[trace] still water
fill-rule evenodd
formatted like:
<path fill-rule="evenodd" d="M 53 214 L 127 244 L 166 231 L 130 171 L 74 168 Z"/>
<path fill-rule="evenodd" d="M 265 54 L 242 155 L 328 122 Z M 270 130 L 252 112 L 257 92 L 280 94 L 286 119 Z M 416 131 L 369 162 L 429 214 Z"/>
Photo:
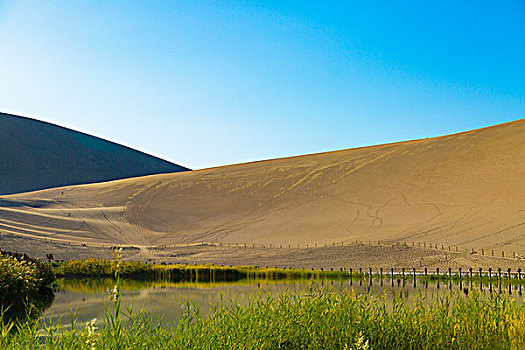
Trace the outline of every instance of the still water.
<path fill-rule="evenodd" d="M 256 293 L 269 293 L 275 297 L 287 291 L 291 293 L 303 293 L 310 289 L 329 288 L 335 290 L 352 289 L 357 293 L 368 293 L 389 298 L 399 297 L 412 304 L 416 295 L 429 303 L 436 298 L 444 297 L 453 293 L 464 295 L 476 290 L 488 296 L 492 293 L 505 294 L 512 298 L 523 301 L 522 285 L 500 284 L 496 281 L 490 284 L 481 284 L 477 282 L 419 281 L 396 279 L 386 279 L 351 279 L 316 281 L 281 280 L 277 281 L 263 280 L 252 280 L 232 282 L 190 283 L 192 282 L 144 281 L 123 280 L 121 284 L 121 295 L 124 305 L 133 305 L 133 313 L 142 310 L 146 313 L 161 316 L 163 325 L 168 326 L 182 317 L 187 303 L 194 303 L 199 309 L 201 315 L 207 315 L 218 302 L 233 299 L 241 303 L 246 303 L 248 297 Z M 59 279 L 53 287 L 56 294 L 55 300 L 50 308 L 45 311 L 42 319 L 54 320 L 61 318 L 63 325 L 67 327 L 70 323 L 72 316 L 76 315 L 77 322 L 83 323 L 97 318 L 99 325 L 103 323 L 105 313 L 112 304 L 109 296 L 114 284 L 113 279 Z"/>

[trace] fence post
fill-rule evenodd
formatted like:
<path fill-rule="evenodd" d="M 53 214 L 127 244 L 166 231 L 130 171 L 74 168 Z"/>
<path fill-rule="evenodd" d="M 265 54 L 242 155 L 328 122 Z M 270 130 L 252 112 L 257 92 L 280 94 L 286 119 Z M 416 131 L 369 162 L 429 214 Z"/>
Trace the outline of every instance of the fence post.
<path fill-rule="evenodd" d="M 449 266 L 448 270 L 449 274 L 449 281 L 451 278 L 451 269 Z"/>
<path fill-rule="evenodd" d="M 459 275 L 459 279 L 461 283 L 462 277 L 462 269 L 460 266 L 458 269 Z"/>
<path fill-rule="evenodd" d="M 439 268 L 436 268 L 436 274 L 439 281 Z"/>
<path fill-rule="evenodd" d="M 394 276 L 394 268 L 391 268 L 391 276 L 393 282 Z"/>
<path fill-rule="evenodd" d="M 416 279 L 416 268 L 413 268 L 413 278 L 415 282 Z"/>
<path fill-rule="evenodd" d="M 482 247 L 481 251 L 481 254 L 484 255 L 484 249 Z"/>
<path fill-rule="evenodd" d="M 428 273 L 427 268 L 426 266 L 424 270 L 425 278 L 429 277 L 428 276 Z"/>
<path fill-rule="evenodd" d="M 504 251 L 502 251 L 502 257 L 505 257 Z"/>
<path fill-rule="evenodd" d="M 494 250 L 492 250 L 492 256 L 494 256 Z"/>
<path fill-rule="evenodd" d="M 500 283 L 501 279 L 501 268 L 498 268 L 498 280 Z"/>
<path fill-rule="evenodd" d="M 472 282 L 473 275 L 473 271 L 472 267 L 469 268 L 470 279 Z"/>
<path fill-rule="evenodd" d="M 383 277 L 383 268 L 380 268 L 380 278 L 382 281 Z"/>
<path fill-rule="evenodd" d="M 492 268 L 490 268 L 488 269 L 489 273 L 489 280 L 491 280 L 492 276 Z"/>
<path fill-rule="evenodd" d="M 402 271 L 402 279 L 405 280 L 405 269 L 403 266 Z"/>
<path fill-rule="evenodd" d="M 481 280 L 482 274 L 482 268 L 479 268 L 479 277 Z"/>
<path fill-rule="evenodd" d="M 517 270 L 518 276 L 518 280 L 522 279 L 521 278 L 521 268 L 518 268 Z"/>
<path fill-rule="evenodd" d="M 506 279 L 510 280 L 511 276 L 511 270 L 512 269 L 508 268 L 507 273 L 508 275 L 507 276 L 508 278 Z"/>

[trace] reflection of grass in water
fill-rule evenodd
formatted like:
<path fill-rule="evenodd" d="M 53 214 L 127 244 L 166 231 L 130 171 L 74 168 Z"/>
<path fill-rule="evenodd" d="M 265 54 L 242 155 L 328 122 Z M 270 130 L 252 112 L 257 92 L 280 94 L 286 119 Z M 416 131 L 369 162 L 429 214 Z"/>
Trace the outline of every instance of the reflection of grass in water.
<path fill-rule="evenodd" d="M 176 282 L 160 279 L 154 280 L 120 279 L 120 290 L 137 291 L 142 289 L 155 288 L 210 288 L 237 285 L 241 286 L 250 285 L 255 285 L 282 284 L 288 282 L 301 282 L 305 283 L 312 280 L 302 279 L 284 279 L 279 280 L 265 279 L 243 279 L 235 281 L 191 282 Z M 75 292 L 96 293 L 104 293 L 113 288 L 116 281 L 112 278 L 58 278 L 55 284 L 57 289 Z"/>

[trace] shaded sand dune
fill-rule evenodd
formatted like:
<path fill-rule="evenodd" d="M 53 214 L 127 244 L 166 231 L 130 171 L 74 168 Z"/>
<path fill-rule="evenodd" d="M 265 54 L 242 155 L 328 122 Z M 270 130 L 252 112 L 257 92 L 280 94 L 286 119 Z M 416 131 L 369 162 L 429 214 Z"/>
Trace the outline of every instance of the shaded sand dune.
<path fill-rule="evenodd" d="M 115 143 L 55 125 L 23 117 L 0 113 L 0 194 L 17 193 L 54 187 L 105 181 L 153 174 L 184 171 L 188 169 Z"/>
<path fill-rule="evenodd" d="M 235 243 L 309 246 L 358 241 L 388 244 L 406 242 L 436 243 L 467 248 L 525 253 L 525 119 L 511 123 L 442 137 L 303 156 L 257 162 L 179 173 L 155 175 L 103 183 L 68 187 L 0 197 L 0 233 L 29 238 L 37 237 L 60 241 L 84 242 L 89 245 L 121 243 L 143 247 L 145 256 L 154 253 L 154 246 L 188 242 Z"/>

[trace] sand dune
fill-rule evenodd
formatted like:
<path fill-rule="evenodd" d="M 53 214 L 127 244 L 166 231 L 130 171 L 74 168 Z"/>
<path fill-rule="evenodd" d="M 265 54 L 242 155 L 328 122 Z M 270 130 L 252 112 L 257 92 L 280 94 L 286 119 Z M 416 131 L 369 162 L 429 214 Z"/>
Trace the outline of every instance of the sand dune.
<path fill-rule="evenodd" d="M 154 175 L 102 183 L 60 188 L 0 197 L 0 233 L 57 240 L 84 242 L 88 244 L 115 243 L 136 245 L 145 248 L 168 244 L 190 242 L 257 243 L 280 245 L 318 245 L 354 241 L 391 243 L 408 241 L 456 245 L 481 249 L 525 253 L 525 119 L 511 123 L 442 137 L 206 169 L 189 172 Z"/>
<path fill-rule="evenodd" d="M 0 113 L 0 194 L 17 193 L 60 186 L 98 182 L 153 174 L 184 171 L 188 169 L 115 143 L 55 125 L 23 117 Z"/>

